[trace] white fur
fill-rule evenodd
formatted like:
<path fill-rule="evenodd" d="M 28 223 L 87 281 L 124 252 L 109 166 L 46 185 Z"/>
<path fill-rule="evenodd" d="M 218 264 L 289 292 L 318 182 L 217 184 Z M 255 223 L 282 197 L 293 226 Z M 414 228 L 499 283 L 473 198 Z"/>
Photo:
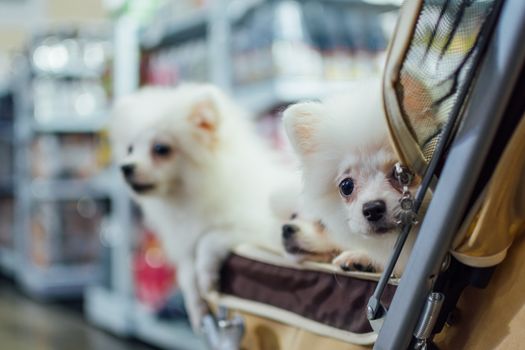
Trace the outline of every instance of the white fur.
<path fill-rule="evenodd" d="M 321 220 L 310 216 L 299 206 L 292 216 L 287 220 L 283 226 L 282 243 L 284 247 L 287 257 L 296 262 L 310 261 L 325 262 L 330 262 L 342 251 L 330 238 Z M 287 235 L 285 230 L 294 230 L 293 235 Z"/>
<path fill-rule="evenodd" d="M 396 215 L 399 210 L 398 201 L 401 195 L 392 185 L 390 179 L 391 171 L 397 159 L 390 143 L 380 93 L 380 83 L 374 80 L 362 84 L 359 89 L 318 102 L 299 103 L 288 108 L 284 114 L 284 125 L 290 140 L 301 161 L 303 172 L 304 185 L 303 196 L 309 212 L 313 213 L 325 223 L 328 233 L 336 244 L 348 252 L 333 261 L 337 264 L 351 267 L 352 263 L 373 266 L 375 270 L 383 270 L 398 234 L 398 229 L 394 228 Z M 363 216 L 363 204 L 378 199 L 382 200 L 386 203 L 387 213 L 382 224 L 386 225 L 383 233 L 379 233 Z M 342 196 L 338 187 L 341 180 L 349 177 L 353 179 L 355 185 L 353 195 L 346 197 Z M 411 234 L 395 271 L 399 275 L 403 269 L 415 235 Z"/>
<path fill-rule="evenodd" d="M 156 188 L 141 194 L 132 192 L 134 198 L 143 210 L 147 225 L 157 232 L 171 260 L 177 264 L 180 284 L 193 327 L 197 328 L 206 308 L 199 295 L 199 286 L 204 294 L 216 282 L 220 263 L 228 253 L 231 245 L 237 242 L 251 242 L 269 247 L 279 247 L 280 223 L 270 208 L 269 201 L 270 194 L 288 175 L 254 133 L 246 115 L 222 92 L 210 85 L 186 84 L 174 89 L 146 88 L 116 103 L 111 132 L 118 164 L 133 164 L 137 169 L 132 181 L 144 184 L 153 184 Z M 173 155 L 164 159 L 155 159 L 151 153 L 152 144 L 159 141 L 173 148 Z M 126 152 L 130 145 L 134 148 L 130 154 Z"/>

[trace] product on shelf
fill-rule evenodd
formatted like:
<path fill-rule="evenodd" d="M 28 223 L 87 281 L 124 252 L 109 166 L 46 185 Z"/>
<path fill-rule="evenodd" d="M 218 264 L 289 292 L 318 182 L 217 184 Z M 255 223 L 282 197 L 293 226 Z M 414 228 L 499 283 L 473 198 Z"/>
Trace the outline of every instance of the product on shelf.
<path fill-rule="evenodd" d="M 13 132 L 14 114 L 13 95 L 9 93 L 7 94 L 0 95 L 0 187 L 6 187 L 6 185 L 11 186 L 10 180 L 13 178 L 13 156 L 14 152 L 13 143 Z"/>
<path fill-rule="evenodd" d="M 111 54 L 109 41 L 103 39 L 96 35 L 92 35 L 81 33 L 74 31 L 64 31 L 45 34 L 40 37 L 35 38 L 30 52 L 32 68 L 38 74 L 59 74 L 67 76 L 100 76 L 107 68 L 108 61 Z"/>
<path fill-rule="evenodd" d="M 33 79 L 34 118 L 39 122 L 44 123 L 52 122 L 57 123 L 71 123 L 77 121 L 84 122 L 89 121 L 94 118 L 101 118 L 108 108 L 107 94 L 102 81 L 90 79 L 77 80 L 59 79 L 55 79 L 48 77 L 42 77 Z"/>
<path fill-rule="evenodd" d="M 388 26 L 392 13 L 383 13 L 373 6 L 357 6 L 355 4 L 340 2 L 307 1 L 301 2 L 284 1 L 267 2 L 255 7 L 234 26 L 232 36 L 233 67 L 234 81 L 238 86 L 275 78 L 286 78 L 320 80 L 349 80 L 379 74 L 391 29 Z"/>
<path fill-rule="evenodd" d="M 100 234 L 102 222 L 108 210 L 107 201 L 88 198 L 82 198 L 78 200 L 50 201 L 41 201 L 34 203 L 31 220 L 31 234 L 30 253 L 31 259 L 36 266 L 47 267 L 53 265 L 74 265 L 97 264 L 100 252 Z"/>
<path fill-rule="evenodd" d="M 110 171 L 105 171 L 108 164 L 106 142 L 101 139 L 102 130 L 109 117 L 109 84 L 111 80 L 110 64 L 112 59 L 111 45 L 106 27 L 100 26 L 95 29 L 54 27 L 34 35 L 25 54 L 14 69 L 17 83 L 13 85 L 16 107 L 16 116 L 14 132 L 14 175 L 16 208 L 15 223 L 17 242 L 14 253 L 21 258 L 26 268 L 15 270 L 15 276 L 22 288 L 34 295 L 45 298 L 58 298 L 66 296 L 79 296 L 87 285 L 99 281 L 102 251 L 101 234 L 114 215 L 110 210 L 115 201 L 115 194 L 110 183 Z"/>
<path fill-rule="evenodd" d="M 205 38 L 200 37 L 184 41 L 173 46 L 162 47 L 150 52 L 145 53 L 143 59 L 141 72 L 143 84 L 154 85 L 172 86 L 182 81 L 188 80 L 195 81 L 205 81 L 209 80 L 208 62 L 208 46 Z"/>
<path fill-rule="evenodd" d="M 208 81 L 210 76 L 209 71 L 209 48 L 207 38 L 207 10 L 209 6 L 209 0 L 178 0 L 176 1 L 168 1 L 161 5 L 142 37 L 142 42 L 146 47 L 142 54 L 141 71 L 141 84 L 153 85 L 172 86 L 182 81 Z"/>
<path fill-rule="evenodd" d="M 183 31 L 197 27 L 205 28 L 205 20 L 206 22 L 209 6 L 208 1 L 177 0 L 175 1 L 164 1 L 161 3 L 150 2 L 153 8 L 153 11 L 142 10 L 141 12 L 146 15 L 145 18 L 150 17 L 145 13 L 152 14 L 153 20 L 149 19 L 147 26 L 141 33 L 142 44 L 149 47 L 156 46 L 174 33 L 174 27 L 178 35 L 181 29 Z"/>
<path fill-rule="evenodd" d="M 58 178 L 67 179 L 85 179 L 99 174 L 105 164 L 100 161 L 98 151 L 100 140 L 96 134 L 40 134 L 33 140 L 31 157 L 32 175 L 34 178 L 47 179 L 54 179 Z"/>
<path fill-rule="evenodd" d="M 13 177 L 13 154 L 14 150 L 12 146 L 12 142 L 5 140 L 0 137 L 0 186 L 4 186 L 9 185 Z"/>
<path fill-rule="evenodd" d="M 89 33 L 76 30 L 58 30 L 35 37 L 29 52 L 32 76 L 31 84 L 34 119 L 40 124 L 52 123 L 56 126 L 78 122 L 86 124 L 95 119 L 102 119 L 108 108 L 109 66 L 112 54 L 109 40 L 105 39 L 105 33 Z"/>
<path fill-rule="evenodd" d="M 12 247 L 13 243 L 14 209 L 14 200 L 10 197 L 4 197 L 0 196 L 0 247 L 8 248 Z"/>
<path fill-rule="evenodd" d="M 13 96 L 11 93 L 3 94 L 0 91 L 0 123 L 1 121 L 0 127 L 5 127 L 8 122 L 10 125 L 13 121 L 14 117 L 14 105 Z M 3 122 L 7 122 L 7 123 L 3 123 Z"/>
<path fill-rule="evenodd" d="M 144 230 L 141 236 L 138 248 L 134 255 L 133 264 L 133 271 L 135 290 L 136 296 L 141 303 L 156 310 L 162 307 L 175 289 L 176 283 L 175 268 L 168 262 L 160 243 L 152 232 Z"/>

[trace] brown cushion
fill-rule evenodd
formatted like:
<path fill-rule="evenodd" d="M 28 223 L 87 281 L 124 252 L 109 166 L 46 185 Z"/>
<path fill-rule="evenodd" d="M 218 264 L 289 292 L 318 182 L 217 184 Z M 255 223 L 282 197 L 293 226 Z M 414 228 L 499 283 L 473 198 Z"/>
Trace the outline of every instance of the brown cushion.
<path fill-rule="evenodd" d="M 368 300 L 373 293 L 377 282 L 344 275 L 275 265 L 246 258 L 238 255 L 232 254 L 224 264 L 221 272 L 220 293 L 270 305 L 289 311 L 309 319 L 343 330 L 359 334 L 372 332 L 371 328 L 366 317 L 366 308 Z M 384 295 L 384 306 L 389 306 L 396 287 L 392 285 L 388 285 Z"/>

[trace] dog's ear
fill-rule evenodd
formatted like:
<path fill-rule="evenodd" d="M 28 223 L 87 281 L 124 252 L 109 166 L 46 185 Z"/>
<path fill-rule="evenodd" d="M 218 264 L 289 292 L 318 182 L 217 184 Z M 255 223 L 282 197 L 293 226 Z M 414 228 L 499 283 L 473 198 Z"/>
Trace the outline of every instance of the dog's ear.
<path fill-rule="evenodd" d="M 215 102 L 215 100 L 211 94 L 206 94 L 199 99 L 194 105 L 190 113 L 189 118 L 190 123 L 196 127 L 197 129 L 206 133 L 215 133 L 218 127 L 219 123 L 219 113 L 217 105 Z"/>
<path fill-rule="evenodd" d="M 299 155 L 304 156 L 315 152 L 319 146 L 317 139 L 317 135 L 319 131 L 319 125 L 326 113 L 324 105 L 318 102 L 305 102 L 292 105 L 285 110 L 283 116 L 283 121 L 285 130 L 292 145 L 295 150 Z"/>
<path fill-rule="evenodd" d="M 188 121 L 191 127 L 193 137 L 202 145 L 211 150 L 215 149 L 219 138 L 219 129 L 221 121 L 221 111 L 219 108 L 219 99 L 212 91 L 206 90 L 201 93 L 194 101 L 188 117 Z"/>

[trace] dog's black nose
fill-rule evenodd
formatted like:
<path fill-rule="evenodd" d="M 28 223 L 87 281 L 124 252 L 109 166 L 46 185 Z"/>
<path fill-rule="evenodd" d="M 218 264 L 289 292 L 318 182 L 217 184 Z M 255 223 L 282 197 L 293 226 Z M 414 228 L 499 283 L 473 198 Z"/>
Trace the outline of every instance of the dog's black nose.
<path fill-rule="evenodd" d="M 128 178 L 133 175 L 135 167 L 134 165 L 130 164 L 126 164 L 121 166 L 121 170 L 124 176 L 124 177 Z"/>
<path fill-rule="evenodd" d="M 386 212 L 386 205 L 384 201 L 382 200 L 377 200 L 373 201 L 367 202 L 363 204 L 363 214 L 368 221 L 373 222 L 379 221 L 384 215 Z"/>
<path fill-rule="evenodd" d="M 284 224 L 282 228 L 282 235 L 283 239 L 290 239 L 291 237 L 295 235 L 295 234 L 299 229 L 296 225 L 290 224 Z"/>

